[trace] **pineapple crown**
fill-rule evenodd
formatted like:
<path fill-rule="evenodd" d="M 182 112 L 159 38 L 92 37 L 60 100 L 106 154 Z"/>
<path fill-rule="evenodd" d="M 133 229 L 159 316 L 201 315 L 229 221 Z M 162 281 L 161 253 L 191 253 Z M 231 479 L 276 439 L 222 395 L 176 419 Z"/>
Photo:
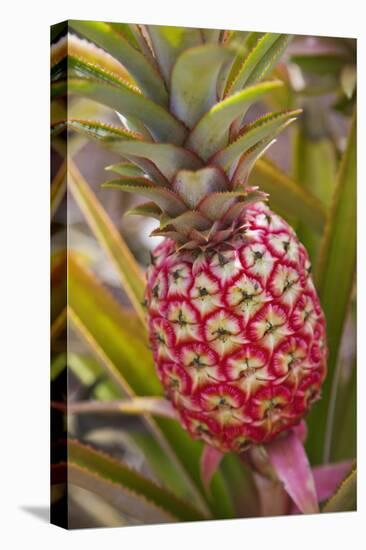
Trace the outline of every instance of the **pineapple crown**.
<path fill-rule="evenodd" d="M 58 133 L 67 127 L 99 142 L 108 149 L 121 155 L 123 162 L 106 168 L 120 176 L 107 182 L 103 186 L 139 194 L 149 200 L 133 209 L 128 213 L 157 218 L 161 225 L 151 233 L 172 238 L 181 249 L 205 248 L 227 239 L 245 225 L 245 210 L 250 203 L 266 199 L 266 194 L 248 184 L 249 174 L 255 162 L 274 141 L 277 135 L 294 120 L 299 111 L 271 112 L 248 123 L 246 115 L 251 105 L 282 84 L 277 80 L 261 81 L 274 67 L 291 39 L 288 35 L 159 26 L 70 21 L 70 27 L 85 39 L 72 34 L 62 37 L 51 49 L 52 96 L 57 98 L 68 93 L 88 98 L 114 109 L 120 120 L 120 126 L 112 126 L 99 121 L 69 119 L 54 122 L 53 132 Z"/>

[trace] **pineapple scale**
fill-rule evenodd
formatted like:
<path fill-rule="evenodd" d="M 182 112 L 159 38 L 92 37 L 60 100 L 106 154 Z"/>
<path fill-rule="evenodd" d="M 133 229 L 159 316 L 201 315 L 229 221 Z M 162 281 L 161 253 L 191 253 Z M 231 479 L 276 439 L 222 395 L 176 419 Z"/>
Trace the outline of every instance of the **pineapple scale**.
<path fill-rule="evenodd" d="M 198 255 L 177 250 L 173 241 L 166 239 L 154 250 L 152 263 L 148 270 L 146 298 L 151 346 L 158 375 L 184 426 L 193 438 L 200 439 L 222 451 L 241 452 L 251 445 L 269 442 L 281 432 L 297 424 L 320 395 L 320 389 L 326 373 L 327 350 L 324 317 L 310 273 L 310 262 L 306 251 L 293 230 L 285 221 L 260 202 L 246 209 L 246 229 L 209 252 Z"/>

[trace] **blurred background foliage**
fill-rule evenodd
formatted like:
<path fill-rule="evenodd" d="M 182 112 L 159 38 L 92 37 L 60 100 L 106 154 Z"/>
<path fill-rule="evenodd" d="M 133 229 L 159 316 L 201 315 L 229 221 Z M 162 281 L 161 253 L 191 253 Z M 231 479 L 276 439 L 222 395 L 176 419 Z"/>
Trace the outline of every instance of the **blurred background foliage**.
<path fill-rule="evenodd" d="M 213 480 L 209 494 L 205 492 L 199 474 L 200 442 L 192 441 L 174 420 L 122 412 L 114 404 L 132 395 L 159 396 L 163 392 L 155 374 L 143 323 L 133 309 L 126 289 L 135 281 L 135 296 L 143 289 L 143 273 L 159 238 L 148 238 L 155 223 L 144 218 L 124 218 L 124 212 L 136 202 L 133 196 L 100 187 L 106 178 L 104 166 L 119 162 L 119 157 L 73 133 L 52 137 L 51 232 L 52 237 L 51 380 L 51 400 L 68 402 L 67 426 L 64 411 L 54 408 L 52 413 L 54 425 L 59 431 L 108 454 L 92 456 L 81 446 L 69 449 L 73 465 L 68 474 L 68 495 L 64 493 L 60 482 L 65 474 L 60 467 L 54 471 L 53 506 L 63 509 L 67 495 L 69 506 L 68 527 L 108 526 L 193 519 L 258 516 L 261 512 L 258 494 L 250 469 L 236 456 L 227 454 Z M 303 108 L 303 113 L 295 125 L 286 131 L 254 169 L 249 182 L 271 193 L 269 205 L 292 224 L 311 255 L 315 279 L 327 317 L 330 349 L 329 372 L 321 400 L 314 407 L 307 419 L 309 430 L 306 446 L 312 465 L 356 458 L 356 401 L 355 158 L 356 42 L 352 39 L 305 36 L 296 36 L 272 74 L 285 85 L 266 96 L 267 106 L 278 109 Z M 68 118 L 96 119 L 118 125 L 118 116 L 109 109 L 89 100 L 72 97 L 68 99 Z M 52 122 L 66 119 L 66 100 L 58 98 L 51 105 Z M 67 455 L 61 442 L 54 441 L 52 451 L 54 463 Z M 265 112 L 266 104 L 258 104 L 252 108 L 252 117 Z M 58 39 L 64 27 L 54 26 L 52 42 Z M 71 406 L 81 402 L 94 405 L 80 410 Z M 68 192 L 66 188 L 67 153 L 70 171 Z M 285 506 L 270 513 L 289 513 Z"/>

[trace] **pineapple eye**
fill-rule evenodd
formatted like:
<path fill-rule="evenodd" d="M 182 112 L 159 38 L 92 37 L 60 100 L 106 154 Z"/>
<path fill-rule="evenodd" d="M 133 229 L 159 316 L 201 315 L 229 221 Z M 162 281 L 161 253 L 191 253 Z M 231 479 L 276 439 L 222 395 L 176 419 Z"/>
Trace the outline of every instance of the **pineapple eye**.
<path fill-rule="evenodd" d="M 200 297 L 203 297 L 208 295 L 208 293 L 207 289 L 203 287 L 199 287 L 198 290 Z"/>
<path fill-rule="evenodd" d="M 175 281 L 179 280 L 180 276 L 181 278 L 180 271 L 181 270 L 177 270 L 172 273 L 174 280 Z"/>
<path fill-rule="evenodd" d="M 254 251 L 253 256 L 255 261 L 260 260 L 263 258 L 264 253 L 262 253 L 258 251 Z"/>
<path fill-rule="evenodd" d="M 186 325 L 187 323 L 186 318 L 185 320 L 184 315 L 182 311 L 183 310 L 179 310 L 178 318 L 178 322 L 180 326 Z"/>
<path fill-rule="evenodd" d="M 281 244 L 283 244 L 284 251 L 287 253 L 289 249 L 290 246 L 290 242 L 289 241 L 285 241 Z"/>
<path fill-rule="evenodd" d="M 159 286 L 157 283 L 157 285 L 153 287 L 152 292 L 152 294 L 154 298 L 158 298 L 159 296 Z"/>

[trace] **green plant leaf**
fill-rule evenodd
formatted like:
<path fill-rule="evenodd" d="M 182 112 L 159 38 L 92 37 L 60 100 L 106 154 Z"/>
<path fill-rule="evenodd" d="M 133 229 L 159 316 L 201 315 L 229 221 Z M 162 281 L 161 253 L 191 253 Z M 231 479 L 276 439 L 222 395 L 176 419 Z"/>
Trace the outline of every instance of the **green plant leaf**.
<path fill-rule="evenodd" d="M 234 56 L 230 50 L 218 45 L 212 44 L 206 44 L 201 46 L 187 50 L 179 56 L 173 68 L 171 80 L 171 94 L 170 107 L 172 112 L 190 128 L 217 102 L 217 86 L 219 73 L 224 63 Z"/>
<path fill-rule="evenodd" d="M 347 147 L 340 164 L 328 222 L 325 229 L 321 245 L 318 267 L 316 274 L 316 282 L 327 323 L 327 335 L 329 351 L 328 366 L 328 374 L 323 386 L 323 396 L 321 400 L 309 415 L 309 436 L 308 447 L 313 460 L 317 462 L 322 459 L 328 463 L 333 430 L 333 408 L 331 404 L 334 398 L 332 394 L 336 392 L 338 377 L 336 370 L 339 348 L 344 324 L 346 317 L 355 276 L 356 252 L 356 116 L 354 115 L 348 139 Z M 321 455 L 323 446 L 323 457 Z"/>
<path fill-rule="evenodd" d="M 91 482 L 87 488 L 92 491 L 94 486 L 97 493 L 111 502 L 110 498 L 111 494 L 108 490 L 108 485 L 125 493 L 127 489 L 128 500 L 124 504 L 131 506 L 130 511 L 135 518 L 141 506 L 149 504 L 160 511 L 164 511 L 168 518 L 184 521 L 201 520 L 205 518 L 193 506 L 179 499 L 169 491 L 160 487 L 156 484 L 121 462 L 97 450 L 73 440 L 68 440 L 68 471 L 69 482 L 85 486 L 82 475 L 87 476 Z M 137 509 L 132 509 L 137 495 Z M 112 502 L 115 506 L 119 500 L 112 498 Z M 152 521 L 160 521 L 154 515 Z M 98 484 L 97 479 L 101 479 L 104 483 Z M 75 474 L 79 470 L 79 477 Z"/>
<path fill-rule="evenodd" d="M 156 219 L 160 220 L 162 214 L 162 210 L 153 202 L 148 202 L 139 205 L 127 211 L 125 215 L 138 215 L 147 217 L 151 218 L 152 217 Z"/>
<path fill-rule="evenodd" d="M 327 502 L 322 508 L 322 512 L 325 513 L 339 512 L 356 511 L 357 491 L 357 471 L 355 468 L 346 478 L 341 484 L 336 492 Z"/>
<path fill-rule="evenodd" d="M 112 25 L 103 22 L 83 21 L 77 21 L 73 20 L 69 22 L 70 27 L 104 49 L 123 64 L 131 74 L 145 95 L 161 105 L 166 105 L 168 98 L 167 92 L 163 80 L 157 71 L 149 62 L 142 53 L 135 49 L 123 35 L 112 28 Z"/>
<path fill-rule="evenodd" d="M 147 338 L 137 318 L 130 312 L 123 310 L 100 284 L 97 279 L 76 260 L 73 254 L 70 253 L 68 263 L 68 287 L 69 313 L 71 320 L 76 327 L 86 338 L 96 352 L 101 354 L 108 364 L 108 371 L 123 391 L 126 391 L 131 394 L 136 391 L 143 395 L 152 396 L 161 394 L 161 387 L 154 371 L 151 354 L 147 346 Z M 105 354 L 103 348 L 108 348 L 108 362 Z"/>
<path fill-rule="evenodd" d="M 356 458 L 357 446 L 357 372 L 356 361 L 355 360 L 348 382 L 339 383 L 337 388 L 334 416 L 334 425 L 337 426 L 336 431 L 337 436 L 332 438 L 331 455 L 332 461 L 338 461 L 346 459 L 352 459 Z"/>
<path fill-rule="evenodd" d="M 267 114 L 244 127 L 236 140 L 214 155 L 211 160 L 215 164 L 221 167 L 223 170 L 228 171 L 235 161 L 248 150 L 263 140 L 274 137 L 296 119 L 296 116 L 301 113 L 301 110 L 292 110 L 290 111 L 280 112 Z"/>
<path fill-rule="evenodd" d="M 319 200 L 313 195 L 304 189 L 296 182 L 284 173 L 272 162 L 265 158 L 258 160 L 254 167 L 249 180 L 250 185 L 257 185 L 270 196 L 270 205 L 277 211 L 286 218 L 289 213 L 296 218 L 308 224 L 320 233 L 324 226 L 327 216 L 325 208 Z"/>
<path fill-rule="evenodd" d="M 97 401 L 90 401 L 92 400 L 77 402 L 78 401 L 69 402 L 67 405 L 54 403 L 55 407 L 67 408 L 68 414 L 112 413 L 129 414 L 148 414 L 176 419 L 177 416 L 173 407 L 170 402 L 163 398 L 159 397 L 134 397 L 129 399 L 119 400 Z"/>
<path fill-rule="evenodd" d="M 171 216 L 176 216 L 184 212 L 186 209 L 184 202 L 171 190 L 167 188 L 155 186 L 154 184 L 145 178 L 120 178 L 105 182 L 102 186 L 105 188 L 109 188 L 121 190 L 121 191 L 134 193 L 147 198 L 153 199 L 154 202 Z"/>
<path fill-rule="evenodd" d="M 188 138 L 187 142 L 187 146 L 197 152 L 202 158 L 207 160 L 212 155 L 226 143 L 229 128 L 231 124 L 239 115 L 243 117 L 250 106 L 265 94 L 270 92 L 283 84 L 279 81 L 273 81 L 251 86 L 230 96 L 213 106 L 201 119 L 194 128 Z"/>
<path fill-rule="evenodd" d="M 313 117 L 317 116 L 318 122 L 321 117 L 319 112 L 309 113 L 305 110 L 303 120 L 297 125 L 294 146 L 294 176 L 296 181 L 320 200 L 325 207 L 329 207 L 335 183 L 337 166 L 336 151 L 333 142 L 328 137 L 320 135 L 312 136 L 307 128 L 316 128 L 315 120 L 313 123 Z M 314 270 L 316 270 L 316 264 L 319 250 L 320 240 L 319 236 L 312 226 L 300 222 L 296 227 L 297 235 L 308 251 Z"/>
<path fill-rule="evenodd" d="M 147 25 L 148 32 L 152 43 L 153 49 L 157 59 L 161 71 L 167 84 L 170 84 L 171 71 L 180 53 L 189 48 L 199 45 L 203 43 L 201 32 L 199 28 L 178 27 L 158 25 Z"/>
<path fill-rule="evenodd" d="M 284 35 L 272 33 L 267 33 L 259 39 L 244 61 L 234 78 L 233 83 L 229 85 L 227 94 L 232 94 L 237 91 L 264 78 L 270 72 L 281 57 L 285 49 L 289 43 L 292 37 L 288 35 Z"/>
<path fill-rule="evenodd" d="M 106 166 L 105 170 L 113 172 L 123 176 L 136 177 L 142 177 L 144 176 L 144 172 L 137 166 L 131 163 L 124 162 Z"/>
<path fill-rule="evenodd" d="M 137 264 L 130 251 L 93 192 L 70 159 L 68 164 L 69 172 L 69 186 L 74 198 L 85 216 L 87 221 L 98 240 L 108 254 L 120 277 L 123 286 L 143 324 L 146 324 L 145 313 L 142 305 L 144 298 L 144 289 L 145 287 L 144 278 Z"/>
<path fill-rule="evenodd" d="M 160 105 L 145 97 L 135 89 L 127 85 L 113 86 L 106 82 L 95 80 L 69 78 L 66 85 L 58 82 L 52 85 L 52 89 L 57 91 L 57 96 L 61 93 L 63 87 L 64 93 L 69 93 L 88 98 L 109 107 L 127 117 L 133 117 L 145 125 L 156 139 L 161 142 L 171 142 L 177 144 L 181 144 L 186 136 L 186 130 L 182 124 Z"/>

